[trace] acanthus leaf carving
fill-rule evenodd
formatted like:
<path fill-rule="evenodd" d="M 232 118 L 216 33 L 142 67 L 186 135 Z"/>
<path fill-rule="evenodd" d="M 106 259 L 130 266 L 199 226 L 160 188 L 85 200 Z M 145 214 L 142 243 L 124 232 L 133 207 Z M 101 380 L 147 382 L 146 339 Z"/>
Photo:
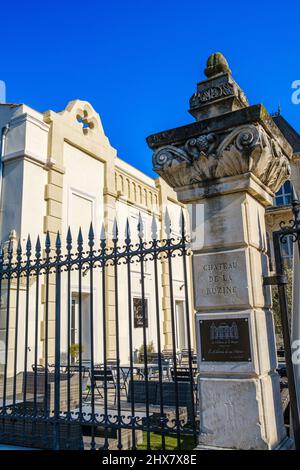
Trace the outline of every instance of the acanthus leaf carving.
<path fill-rule="evenodd" d="M 199 182 L 199 180 L 204 180 L 213 179 L 215 174 L 216 168 L 218 164 L 218 162 L 217 158 L 215 154 L 208 155 L 208 156 L 202 153 L 198 158 L 194 160 L 194 165 L 195 173 L 194 177 L 191 178 L 190 182 L 193 183 Z"/>
<path fill-rule="evenodd" d="M 153 157 L 154 169 L 174 187 L 183 186 L 223 177 L 239 175 L 251 172 L 263 183 L 275 192 L 290 175 L 290 163 L 275 140 L 269 137 L 265 130 L 259 125 L 253 124 L 236 128 L 221 137 L 214 133 L 199 136 L 188 140 L 182 146 L 168 145 L 157 150 Z"/>

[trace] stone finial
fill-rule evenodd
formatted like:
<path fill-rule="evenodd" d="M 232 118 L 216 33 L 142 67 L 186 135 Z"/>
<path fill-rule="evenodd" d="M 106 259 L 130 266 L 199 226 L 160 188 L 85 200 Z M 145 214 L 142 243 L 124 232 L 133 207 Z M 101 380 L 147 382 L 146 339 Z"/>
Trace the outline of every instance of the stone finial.
<path fill-rule="evenodd" d="M 230 69 L 227 61 L 225 57 L 220 52 L 216 52 L 209 56 L 208 60 L 207 61 L 207 66 L 204 72 L 207 77 L 209 78 L 218 74 L 223 73 L 227 73 L 231 74 L 231 70 Z"/>
<path fill-rule="evenodd" d="M 267 188 L 269 193 L 275 193 L 286 179 L 290 178 L 290 162 L 292 155 L 292 148 L 280 132 L 262 105 L 250 106 L 242 90 L 232 78 L 228 65 L 223 56 L 214 54 L 208 59 L 206 75 L 213 74 L 208 78 L 197 84 L 197 90 L 190 99 L 190 113 L 196 118 L 196 122 L 149 136 L 147 142 L 150 148 L 154 150 L 153 161 L 153 168 L 180 196 L 182 203 L 187 201 L 184 191 L 188 188 L 206 188 L 210 186 L 210 191 L 226 177 L 244 180 L 251 174 L 253 181 L 258 181 Z M 220 73 L 225 70 L 229 73 Z"/>
<path fill-rule="evenodd" d="M 189 112 L 199 121 L 220 115 L 249 106 L 247 99 L 243 92 L 233 78 L 227 61 L 221 53 L 217 52 L 208 57 L 207 66 L 204 72 L 207 78 L 197 84 L 197 90 L 190 99 L 190 107 Z"/>

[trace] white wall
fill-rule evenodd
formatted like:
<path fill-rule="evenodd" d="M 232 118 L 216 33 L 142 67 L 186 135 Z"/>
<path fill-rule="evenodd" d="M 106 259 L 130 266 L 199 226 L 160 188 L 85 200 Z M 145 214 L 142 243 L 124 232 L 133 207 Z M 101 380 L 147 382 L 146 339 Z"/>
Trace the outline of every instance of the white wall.
<path fill-rule="evenodd" d="M 62 243 L 64 247 L 68 228 L 70 226 L 73 239 L 73 252 L 76 253 L 78 230 L 81 226 L 84 242 L 84 250 L 88 250 L 88 233 L 91 221 L 93 223 L 95 238 L 95 249 L 99 248 L 100 229 L 103 219 L 103 201 L 104 167 L 103 163 L 65 142 L 64 151 L 64 165 L 65 169 L 63 195 L 62 234 Z M 90 332 L 89 318 L 90 300 L 89 296 L 92 296 L 93 310 L 94 346 L 95 346 L 94 357 L 97 362 L 101 362 L 102 346 L 102 336 L 101 332 L 102 318 L 102 302 L 101 275 L 99 267 L 93 271 L 93 290 L 90 284 L 90 271 L 84 267 L 85 274 L 82 278 L 82 290 L 83 294 L 82 303 L 82 327 L 85 332 Z M 67 304 L 68 300 L 67 289 L 67 277 L 65 272 L 62 278 L 62 333 L 62 337 L 62 350 L 67 351 Z M 71 290 L 75 296 L 79 289 L 78 271 L 73 271 L 71 275 Z M 90 344 L 84 344 L 84 355 L 89 356 Z"/>
<path fill-rule="evenodd" d="M 117 201 L 116 206 L 116 210 L 119 233 L 119 246 L 123 246 L 127 217 L 130 223 L 131 241 L 134 246 L 139 243 L 137 227 L 140 212 L 143 222 L 144 241 L 151 241 L 151 233 L 152 215 L 146 212 L 140 211 L 134 207 L 127 205 L 126 201 Z M 120 339 L 121 357 L 123 361 L 129 361 L 129 313 L 128 302 L 129 298 L 127 265 L 121 265 L 118 267 L 119 273 L 119 295 Z M 147 343 L 153 342 L 156 352 L 157 350 L 157 330 L 154 273 L 154 262 L 149 260 L 144 263 L 144 296 L 148 304 L 148 327 L 146 330 Z M 143 342 L 143 328 L 134 328 L 133 307 L 133 297 L 142 298 L 141 267 L 140 262 L 136 262 L 130 265 L 131 277 L 131 301 L 132 319 L 133 349 L 139 349 Z M 163 328 L 161 302 L 161 271 L 160 264 L 158 264 L 158 280 L 159 290 L 158 294 L 159 300 L 161 342 L 163 339 Z M 157 220 L 158 228 L 160 222 Z"/>
<path fill-rule="evenodd" d="M 21 240 L 23 251 L 25 251 L 27 237 L 30 233 L 32 244 L 32 259 L 35 255 L 35 247 L 37 236 L 41 238 L 42 248 L 44 239 L 43 232 L 43 223 L 46 212 L 46 204 L 44 197 L 47 180 L 47 172 L 45 165 L 47 158 L 47 143 L 49 127 L 43 121 L 43 115 L 24 105 L 12 108 L 10 115 L 6 112 L 8 118 L 9 130 L 6 137 L 5 146 L 3 150 L 3 160 L 4 166 L 1 199 L 1 242 L 7 241 L 11 231 L 15 229 L 17 237 Z M 42 278 L 39 279 L 39 284 L 33 276 L 30 283 L 28 300 L 28 364 L 30 368 L 33 363 L 34 357 L 36 325 L 39 337 L 42 312 L 40 301 Z M 20 283 L 19 301 L 18 338 L 18 369 L 22 369 L 25 346 L 26 294 L 25 285 L 25 278 Z M 11 311 L 9 341 L 9 349 L 14 350 L 15 320 L 15 308 L 16 296 L 14 295 L 16 286 L 14 285 L 11 290 Z M 38 298 L 38 322 L 36 323 L 36 294 Z M 41 345 L 38 341 L 38 359 L 41 355 Z M 7 299 L 2 299 L 5 303 Z"/>

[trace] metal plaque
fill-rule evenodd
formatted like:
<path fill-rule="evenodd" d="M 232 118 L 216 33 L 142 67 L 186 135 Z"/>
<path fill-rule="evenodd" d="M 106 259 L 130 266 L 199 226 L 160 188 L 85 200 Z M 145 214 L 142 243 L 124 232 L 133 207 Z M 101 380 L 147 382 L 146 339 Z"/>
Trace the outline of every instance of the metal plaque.
<path fill-rule="evenodd" d="M 208 361 L 219 362 L 247 362 L 251 361 L 251 351 L 248 318 L 232 318 L 228 319 L 219 319 L 199 320 L 201 347 L 201 361 L 210 362 Z"/>

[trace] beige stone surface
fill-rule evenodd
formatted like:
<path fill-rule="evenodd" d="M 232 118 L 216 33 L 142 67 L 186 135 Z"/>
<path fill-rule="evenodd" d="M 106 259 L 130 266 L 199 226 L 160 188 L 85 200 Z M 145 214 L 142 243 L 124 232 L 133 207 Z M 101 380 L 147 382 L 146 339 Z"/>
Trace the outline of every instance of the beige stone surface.
<path fill-rule="evenodd" d="M 285 436 L 281 406 L 274 398 L 279 395 L 278 378 L 265 376 L 259 379 L 250 378 L 246 379 L 220 378 L 200 378 L 198 384 L 201 398 L 200 419 L 200 431 L 199 444 L 234 449 L 257 449 L 265 450 L 274 448 Z"/>
<path fill-rule="evenodd" d="M 205 73 L 208 78 L 197 84 L 197 90 L 190 99 L 190 112 L 198 122 L 149 136 L 147 140 L 149 147 L 154 150 L 153 165 L 158 174 L 176 191 L 179 201 L 190 205 L 190 214 L 192 238 L 195 302 L 197 313 L 197 329 L 201 318 L 245 318 L 249 320 L 249 341 L 251 345 L 252 360 L 241 362 L 218 361 L 203 363 L 199 348 L 199 392 L 201 433 L 199 443 L 203 447 L 239 449 L 274 449 L 285 437 L 280 399 L 278 375 L 274 371 L 276 365 L 273 321 L 270 309 L 270 289 L 263 287 L 264 276 L 269 276 L 265 222 L 265 208 L 271 205 L 274 194 L 290 175 L 291 147 L 280 132 L 262 105 L 250 106 L 244 94 L 233 79 L 225 58 L 218 52 L 209 57 Z M 220 328 L 214 341 L 238 341 L 238 331 Z M 222 87 L 230 83 L 230 92 L 222 94 Z"/>
<path fill-rule="evenodd" d="M 58 202 L 62 202 L 62 188 L 53 184 L 47 184 L 45 188 L 45 199 L 52 199 Z"/>
<path fill-rule="evenodd" d="M 62 216 L 62 204 L 59 202 L 50 199 L 50 200 L 47 201 L 47 212 L 49 216 L 52 216 L 60 219 Z"/>
<path fill-rule="evenodd" d="M 195 306 L 198 311 L 211 310 L 223 307 L 228 307 L 248 308 L 251 304 L 251 295 L 247 264 L 247 250 L 237 250 L 228 252 L 204 254 L 197 254 L 193 256 L 194 277 L 194 281 L 197 287 L 195 290 Z"/>

